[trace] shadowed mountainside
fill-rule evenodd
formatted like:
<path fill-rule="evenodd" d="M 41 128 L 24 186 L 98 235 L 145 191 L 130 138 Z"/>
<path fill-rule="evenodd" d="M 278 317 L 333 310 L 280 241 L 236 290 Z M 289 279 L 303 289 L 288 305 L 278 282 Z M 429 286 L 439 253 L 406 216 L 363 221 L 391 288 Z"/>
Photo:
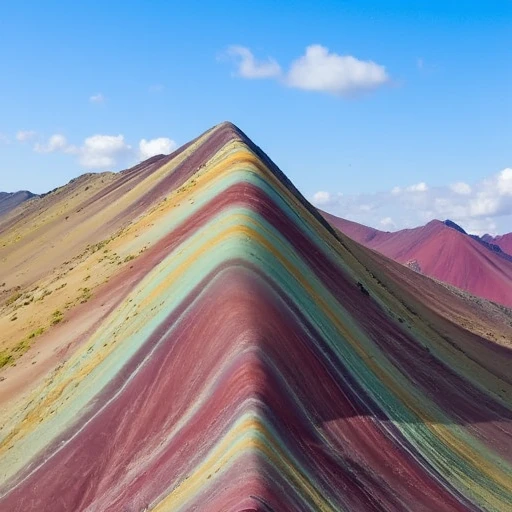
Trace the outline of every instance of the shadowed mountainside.
<path fill-rule="evenodd" d="M 494 237 L 488 234 L 483 236 L 482 239 L 487 242 L 496 245 L 500 247 L 502 251 L 512 256 L 512 233 L 508 233 L 503 235 L 499 235 Z"/>
<path fill-rule="evenodd" d="M 14 193 L 0 192 L 0 216 L 8 213 L 15 208 L 20 204 L 36 195 L 28 191 L 19 191 Z"/>
<path fill-rule="evenodd" d="M 320 212 L 330 223 L 342 232 L 359 243 L 403 264 L 417 263 L 421 272 L 426 275 L 455 286 L 474 295 L 512 307 L 512 257 L 504 252 L 492 243 L 467 234 L 458 226 L 450 221 L 442 222 L 435 219 L 424 226 L 412 229 L 406 229 L 395 232 L 385 232 L 336 217 L 325 212 Z"/>
<path fill-rule="evenodd" d="M 118 510 L 290 511 L 505 510 L 512 506 L 511 311 L 482 300 L 478 303 L 357 244 L 331 227 L 294 187 L 270 159 L 235 126 L 224 122 L 168 157 L 158 157 L 124 173 L 82 177 L 39 201 L 37 208 L 12 212 L 0 235 L 0 282 L 7 282 L 0 326 L 5 363 L 0 384 L 0 510 Z M 37 266 L 27 252 L 38 250 Z"/>

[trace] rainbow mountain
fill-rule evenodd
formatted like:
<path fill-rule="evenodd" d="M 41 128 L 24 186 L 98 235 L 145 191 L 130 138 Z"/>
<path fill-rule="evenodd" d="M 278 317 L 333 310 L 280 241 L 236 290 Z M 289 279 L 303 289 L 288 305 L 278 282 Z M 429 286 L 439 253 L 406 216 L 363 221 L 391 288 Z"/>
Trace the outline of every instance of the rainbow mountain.
<path fill-rule="evenodd" d="M 43 197 L 30 199 L 0 218 L 0 365 L 0 510 L 21 511 L 373 511 L 512 510 L 512 311 L 444 286 L 357 244 L 328 224 L 275 165 L 239 128 L 224 122 L 168 156 L 159 156 L 121 173 L 85 175 Z"/>

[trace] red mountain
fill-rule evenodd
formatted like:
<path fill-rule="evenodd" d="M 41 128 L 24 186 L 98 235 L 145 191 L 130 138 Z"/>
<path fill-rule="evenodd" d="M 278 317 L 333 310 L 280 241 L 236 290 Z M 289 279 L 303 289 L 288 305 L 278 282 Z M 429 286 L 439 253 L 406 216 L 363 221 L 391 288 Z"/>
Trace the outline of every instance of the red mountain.
<path fill-rule="evenodd" d="M 478 296 L 512 307 L 512 261 L 508 260 L 506 255 L 494 252 L 474 238 L 437 220 L 433 220 L 424 226 L 392 232 L 385 232 L 334 216 L 325 212 L 320 212 L 329 223 L 354 240 L 388 257 L 418 270 L 424 274 L 455 286 Z"/>

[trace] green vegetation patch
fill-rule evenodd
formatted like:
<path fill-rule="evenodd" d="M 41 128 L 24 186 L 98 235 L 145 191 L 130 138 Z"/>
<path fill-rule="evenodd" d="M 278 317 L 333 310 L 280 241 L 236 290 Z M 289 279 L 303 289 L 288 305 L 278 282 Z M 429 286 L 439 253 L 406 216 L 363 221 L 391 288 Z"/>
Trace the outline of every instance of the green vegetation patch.
<path fill-rule="evenodd" d="M 86 287 L 82 289 L 82 293 L 81 294 L 78 298 L 80 302 L 81 303 L 85 303 L 91 298 L 92 294 L 91 290 L 88 288 Z"/>
<path fill-rule="evenodd" d="M 12 304 L 18 300 L 22 295 L 22 293 L 20 292 L 15 292 L 7 299 L 6 304 L 8 306 Z"/>
<path fill-rule="evenodd" d="M 46 330 L 42 327 L 41 327 L 30 333 L 27 337 L 18 342 L 14 347 L 0 351 L 0 369 L 9 364 L 14 364 L 16 360 L 29 350 L 33 339 L 42 334 Z"/>
<path fill-rule="evenodd" d="M 54 325 L 58 324 L 59 323 L 63 320 L 63 314 L 60 310 L 56 310 L 52 315 L 51 324 Z"/>

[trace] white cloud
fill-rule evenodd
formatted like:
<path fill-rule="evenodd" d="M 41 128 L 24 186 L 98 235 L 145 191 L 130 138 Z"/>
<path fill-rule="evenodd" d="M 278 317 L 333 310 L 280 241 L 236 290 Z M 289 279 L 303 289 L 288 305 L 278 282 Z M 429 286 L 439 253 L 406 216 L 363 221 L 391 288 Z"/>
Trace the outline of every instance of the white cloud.
<path fill-rule="evenodd" d="M 307 46 L 305 55 L 300 57 L 292 63 L 286 81 L 289 86 L 306 90 L 326 92 L 337 95 L 348 95 L 380 86 L 388 81 L 389 77 L 384 67 L 371 61 L 363 61 L 349 55 L 339 55 L 335 53 L 330 53 L 326 47 L 319 45 Z"/>
<path fill-rule="evenodd" d="M 463 221 L 466 232 L 477 235 L 482 236 L 485 234 L 498 234 L 500 231 L 497 224 L 493 219 L 489 217 L 483 218 L 473 218 L 467 219 Z"/>
<path fill-rule="evenodd" d="M 177 146 L 176 142 L 169 138 L 163 137 L 152 139 L 150 140 L 142 139 L 139 144 L 139 154 L 140 160 L 145 160 L 153 156 L 160 154 L 168 154 L 172 152 Z"/>
<path fill-rule="evenodd" d="M 459 224 L 470 233 L 481 234 L 487 233 L 494 234 L 512 231 L 512 168 L 507 168 L 474 184 L 461 182 L 439 187 L 429 187 L 423 182 L 407 186 L 397 186 L 388 191 L 371 194 L 338 195 L 334 192 L 324 191 L 313 196 L 312 201 L 316 206 L 328 206 L 328 210 L 338 216 L 381 229 L 386 228 L 400 229 L 421 225 L 435 218 L 442 220 L 450 219 Z M 392 219 L 394 226 L 389 222 L 387 218 Z"/>
<path fill-rule="evenodd" d="M 312 200 L 312 201 L 315 205 L 320 206 L 328 204 L 331 201 L 332 197 L 330 193 L 325 191 L 318 191 L 313 195 Z"/>
<path fill-rule="evenodd" d="M 174 141 L 166 137 L 162 137 L 149 140 L 141 139 L 137 148 L 133 148 L 125 139 L 123 135 L 110 135 L 96 134 L 86 138 L 80 146 L 69 144 L 65 136 L 58 134 L 53 134 L 46 143 L 36 143 L 33 150 L 40 153 L 64 153 L 76 156 L 80 165 L 88 169 L 107 169 L 112 170 L 121 166 L 129 166 L 155 155 L 163 153 L 170 153 L 178 146 Z"/>
<path fill-rule="evenodd" d="M 469 204 L 469 216 L 474 217 L 495 216 L 499 216 L 512 214 L 512 168 L 506 168 L 497 174 L 487 179 L 480 183 L 475 194 L 471 196 Z"/>
<path fill-rule="evenodd" d="M 390 78 L 384 66 L 378 64 L 372 61 L 364 61 L 350 55 L 340 55 L 319 44 L 315 44 L 307 47 L 303 55 L 293 61 L 285 74 L 276 60 L 269 58 L 263 61 L 257 61 L 249 48 L 241 46 L 232 46 L 224 53 L 237 63 L 237 75 L 243 78 L 252 79 L 275 78 L 288 87 L 311 91 L 323 92 L 339 96 L 351 96 L 361 92 L 370 90 L 389 82 Z"/>
<path fill-rule="evenodd" d="M 116 166 L 119 160 L 125 160 L 129 158 L 131 151 L 131 146 L 126 143 L 123 135 L 120 134 L 116 136 L 110 135 L 101 135 L 97 134 L 85 139 L 83 144 L 77 151 L 81 165 L 87 168 L 98 169 L 112 168 Z"/>
<path fill-rule="evenodd" d="M 21 130 L 16 133 L 16 140 L 22 142 L 30 141 L 34 139 L 37 135 L 35 131 L 31 130 Z"/>
<path fill-rule="evenodd" d="M 396 226 L 392 218 L 388 216 L 380 220 L 380 225 L 386 228 L 388 227 L 392 228 L 396 227 Z"/>
<path fill-rule="evenodd" d="M 251 51 L 247 47 L 233 45 L 229 47 L 226 53 L 228 57 L 232 59 L 236 62 L 238 67 L 237 72 L 238 76 L 249 79 L 257 79 L 275 77 L 281 75 L 281 69 L 278 63 L 273 58 L 268 58 L 263 61 L 257 61 Z"/>
<path fill-rule="evenodd" d="M 65 136 L 61 134 L 53 134 L 48 140 L 47 144 L 41 143 L 36 143 L 34 147 L 34 151 L 41 153 L 51 153 L 60 151 L 64 151 L 70 148 L 68 145 L 67 140 Z"/>
<path fill-rule="evenodd" d="M 10 141 L 9 137 L 5 134 L 1 132 L 0 133 L 0 145 L 4 145 L 10 144 Z"/>
<path fill-rule="evenodd" d="M 90 95 L 89 100 L 92 104 L 93 103 L 97 104 L 104 103 L 106 99 L 104 95 L 102 93 L 98 93 L 94 95 Z"/>
<path fill-rule="evenodd" d="M 118 158 L 123 157 L 128 157 L 132 148 L 124 141 L 124 135 L 113 136 L 109 135 L 94 135 L 85 139 L 83 144 L 79 147 L 69 144 L 65 136 L 58 134 L 53 134 L 46 144 L 36 143 L 33 150 L 40 153 L 52 153 L 59 152 L 76 155 L 78 156 L 79 163 L 84 167 L 93 169 L 96 168 L 100 169 L 110 167 L 114 167 L 117 163 Z"/>
<path fill-rule="evenodd" d="M 463 195 L 467 195 L 471 194 L 471 186 L 464 182 L 457 182 L 450 185 L 451 190 L 457 194 Z"/>
<path fill-rule="evenodd" d="M 421 182 L 407 187 L 405 190 L 409 192 L 426 192 L 428 189 L 428 187 L 426 183 L 425 182 Z"/>
<path fill-rule="evenodd" d="M 506 168 L 499 173 L 497 180 L 497 185 L 499 194 L 505 196 L 512 196 L 512 168 Z"/>

